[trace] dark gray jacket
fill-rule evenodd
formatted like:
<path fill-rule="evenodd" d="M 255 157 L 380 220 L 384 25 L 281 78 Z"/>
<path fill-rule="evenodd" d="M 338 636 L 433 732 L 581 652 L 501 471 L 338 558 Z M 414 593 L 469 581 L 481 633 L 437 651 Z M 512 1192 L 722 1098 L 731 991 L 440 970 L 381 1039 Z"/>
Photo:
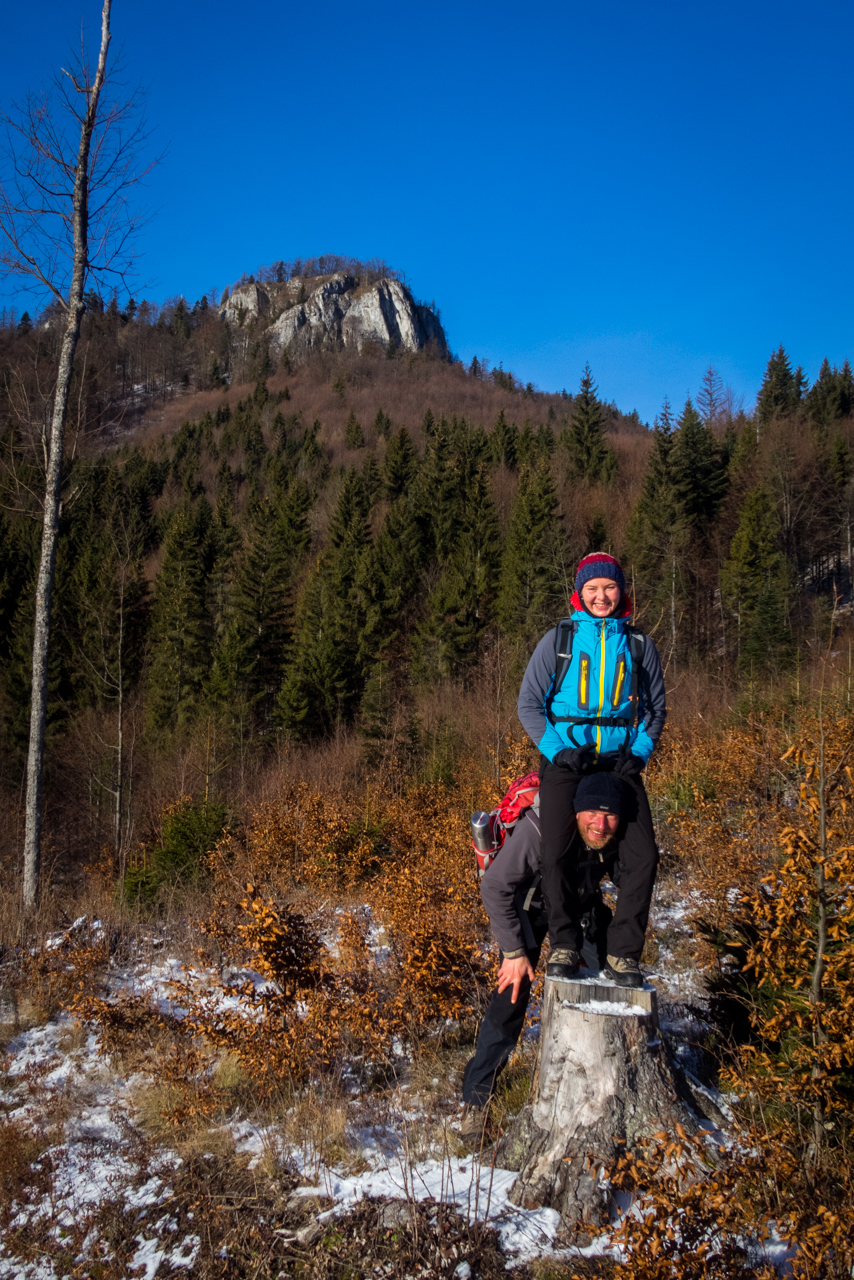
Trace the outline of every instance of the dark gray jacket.
<path fill-rule="evenodd" d="M 544 904 L 539 884 L 540 873 L 541 837 L 538 813 L 532 807 L 508 833 L 502 848 L 482 878 L 481 895 L 496 942 L 504 954 L 516 952 L 523 948 L 533 952 L 536 946 L 527 912 L 543 910 Z M 604 874 L 615 878 L 616 849 L 613 845 L 601 853 L 589 849 L 576 836 L 579 859 L 579 875 L 586 889 L 582 892 L 593 897 Z"/>
<path fill-rule="evenodd" d="M 503 846 L 481 880 L 481 895 L 497 945 L 505 953 L 531 947 L 531 939 L 527 938 L 522 916 L 528 894 L 540 875 L 540 830 L 539 819 L 533 808 L 527 811 L 515 826 L 508 833 Z M 544 903 L 537 887 L 527 907 L 540 909 Z"/>

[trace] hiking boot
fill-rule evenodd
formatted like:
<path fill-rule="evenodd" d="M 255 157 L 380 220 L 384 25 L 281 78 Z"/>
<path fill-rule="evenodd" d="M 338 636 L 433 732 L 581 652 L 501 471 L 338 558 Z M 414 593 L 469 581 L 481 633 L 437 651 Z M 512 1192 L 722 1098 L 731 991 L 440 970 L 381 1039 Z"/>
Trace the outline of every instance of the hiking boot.
<path fill-rule="evenodd" d="M 485 1139 L 487 1134 L 490 1107 L 489 1103 L 480 1105 L 472 1103 L 464 1105 L 458 1132 L 461 1140 L 469 1145 L 480 1146 Z"/>
<path fill-rule="evenodd" d="M 580 970 L 581 962 L 579 954 L 574 948 L 563 946 L 552 948 L 546 970 L 546 977 L 558 980 L 569 980 Z"/>
<path fill-rule="evenodd" d="M 609 954 L 603 972 L 615 985 L 633 988 L 642 988 L 644 984 L 644 978 L 637 961 L 628 957 L 618 957 Z"/>

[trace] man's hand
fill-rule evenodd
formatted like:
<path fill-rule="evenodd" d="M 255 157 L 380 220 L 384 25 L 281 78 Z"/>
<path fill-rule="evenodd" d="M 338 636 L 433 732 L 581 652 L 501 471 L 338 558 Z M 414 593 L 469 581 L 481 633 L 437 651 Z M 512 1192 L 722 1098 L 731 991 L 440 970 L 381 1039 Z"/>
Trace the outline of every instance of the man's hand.
<path fill-rule="evenodd" d="M 534 970 L 526 954 L 518 957 L 503 959 L 498 974 L 498 992 L 502 993 L 506 988 L 512 986 L 511 1002 L 515 1004 L 518 999 L 522 982 L 526 977 L 530 982 L 534 981 Z"/>
<path fill-rule="evenodd" d="M 574 748 L 564 748 L 555 755 L 553 763 L 566 768 L 576 774 L 583 774 L 593 764 L 589 754 L 595 749 L 593 743 Z"/>

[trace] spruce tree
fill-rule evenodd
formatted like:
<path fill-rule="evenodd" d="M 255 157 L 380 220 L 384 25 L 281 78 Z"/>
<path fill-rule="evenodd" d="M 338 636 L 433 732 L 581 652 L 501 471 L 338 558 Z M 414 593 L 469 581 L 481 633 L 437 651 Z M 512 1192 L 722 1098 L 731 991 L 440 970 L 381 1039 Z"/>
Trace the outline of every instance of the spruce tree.
<path fill-rule="evenodd" d="M 696 531 L 705 531 L 716 515 L 727 489 L 727 474 L 714 436 L 709 426 L 705 425 L 689 397 L 686 403 L 674 438 L 670 466 L 670 470 L 678 501 L 685 519 Z"/>
<path fill-rule="evenodd" d="M 253 704 L 258 703 L 264 728 L 269 729 L 275 698 L 282 681 L 286 650 L 291 638 L 292 606 L 292 579 L 296 563 L 290 522 L 285 511 L 268 499 L 258 504 L 252 514 L 248 542 L 237 574 L 234 605 L 235 631 L 225 637 L 230 655 L 239 652 L 247 674 L 246 682 L 249 699 Z"/>
<path fill-rule="evenodd" d="M 349 719 L 357 707 L 366 671 L 363 639 L 367 610 L 359 587 L 364 575 L 364 563 L 370 555 L 370 535 L 367 522 L 368 505 L 359 473 L 352 469 L 346 471 L 329 530 L 329 544 L 301 596 L 294 624 L 294 640 L 289 650 L 288 664 L 277 701 L 278 719 L 286 731 L 297 737 L 332 729 L 338 721 Z"/>
<path fill-rule="evenodd" d="M 340 602 L 335 600 L 328 578 L 319 565 L 311 576 L 302 594 L 297 611 L 293 643 L 283 682 L 277 700 L 277 718 L 284 731 L 298 740 L 331 731 L 347 715 L 352 677 L 352 662 L 342 642 Z"/>
<path fill-rule="evenodd" d="M 391 504 L 373 547 L 368 555 L 363 558 L 355 585 L 364 611 L 364 623 L 360 639 L 360 660 L 367 666 L 393 642 L 408 623 L 410 609 L 420 590 L 420 578 L 424 555 L 421 529 L 411 499 L 402 496 Z"/>
<path fill-rule="evenodd" d="M 338 567 L 336 571 L 348 588 L 354 580 L 356 562 L 370 540 L 367 518 L 369 507 L 361 477 L 355 469 L 351 468 L 345 472 L 336 507 L 329 525 L 330 562 L 334 559 Z"/>
<path fill-rule="evenodd" d="M 377 498 L 384 488 L 383 475 L 373 452 L 368 452 L 362 467 L 361 476 L 363 488 L 369 508 L 373 505 Z"/>
<path fill-rule="evenodd" d="M 246 419 L 243 433 L 246 468 L 249 475 L 256 475 L 266 459 L 266 448 L 259 419 L 254 414 Z"/>
<path fill-rule="evenodd" d="M 482 635 L 491 621 L 497 587 L 500 558 L 498 521 L 485 470 L 481 468 L 467 488 L 462 528 L 449 565 L 429 599 L 427 617 L 418 630 L 415 671 L 428 678 L 454 676 L 477 659 Z"/>
<path fill-rule="evenodd" d="M 600 510 L 595 513 L 592 521 L 588 525 L 585 532 L 587 546 L 593 549 L 609 550 L 610 541 L 606 519 L 604 513 Z"/>
<path fill-rule="evenodd" d="M 429 555 L 440 562 L 446 561 L 452 553 L 459 530 L 462 500 L 459 468 L 448 434 L 445 421 L 429 441 L 425 456 L 418 476 L 417 501 Z"/>
<path fill-rule="evenodd" d="M 776 664 L 788 655 L 791 647 L 791 631 L 787 619 L 788 577 L 785 564 L 778 548 L 779 522 L 768 493 L 761 485 L 747 492 L 741 511 L 738 527 L 731 544 L 729 556 L 722 566 L 720 577 L 721 590 L 727 606 L 737 621 L 737 654 L 740 665 L 762 668 Z"/>
<path fill-rule="evenodd" d="M 390 418 L 381 407 L 377 412 L 374 423 L 374 429 L 378 438 L 387 439 L 390 435 L 392 427 L 392 423 Z"/>
<path fill-rule="evenodd" d="M 350 449 L 359 449 L 365 447 L 365 439 L 363 430 L 360 424 L 356 418 L 354 410 L 351 409 L 345 428 L 345 442 Z"/>
<path fill-rule="evenodd" d="M 65 622 L 72 650 L 76 693 L 81 705 L 109 709 L 124 700 L 140 674 L 147 618 L 146 605 L 147 589 L 142 560 L 143 544 L 141 523 L 135 511 L 127 511 L 123 502 L 117 498 L 104 521 L 88 520 L 83 531 L 69 573 Z"/>
<path fill-rule="evenodd" d="M 572 473 L 578 479 L 593 483 L 609 483 L 616 474 L 616 456 L 606 441 L 604 430 L 604 411 L 596 396 L 597 389 L 588 363 L 582 375 L 579 393 L 575 398 L 569 428 L 563 433 L 562 438 L 568 451 Z"/>
<path fill-rule="evenodd" d="M 792 371 L 788 357 L 782 345 L 769 358 L 757 400 L 756 416 L 760 425 L 764 426 L 775 417 L 793 412 L 798 407 L 802 389 L 802 377 L 800 368 L 795 375 Z"/>
<path fill-rule="evenodd" d="M 710 428 L 714 426 L 723 407 L 723 381 L 711 363 L 703 376 L 700 390 L 697 396 L 697 408 L 704 424 Z"/>
<path fill-rule="evenodd" d="M 502 408 L 495 423 L 491 438 L 492 456 L 495 462 L 512 469 L 516 466 L 519 435 L 516 425 L 507 423 L 504 409 Z"/>
<path fill-rule="evenodd" d="M 837 377 L 837 394 L 838 398 L 837 405 L 839 418 L 846 418 L 851 416 L 854 411 L 854 374 L 847 358 L 840 367 Z"/>
<path fill-rule="evenodd" d="M 687 594 L 688 579 L 685 562 L 691 545 L 689 521 L 686 516 L 674 473 L 673 460 L 675 437 L 673 416 L 667 399 L 655 421 L 652 444 L 640 498 L 633 512 L 627 531 L 626 559 L 631 565 L 644 599 L 667 618 L 671 656 L 676 656 L 678 620 Z"/>
<path fill-rule="evenodd" d="M 9 637 L 9 653 L 2 672 L 6 706 L 0 705 L 0 712 L 4 721 L 4 734 L 16 765 L 21 768 L 26 762 L 31 706 L 32 659 L 36 587 L 35 570 L 19 595 Z M 64 661 L 64 644 L 52 642 L 49 656 L 45 739 L 47 744 L 56 739 L 67 719 L 67 710 L 73 696 Z M 57 555 L 57 575 L 68 568 Z"/>
<path fill-rule="evenodd" d="M 555 450 L 556 443 L 554 431 L 550 423 L 540 424 L 536 436 L 540 460 L 547 460 Z"/>
<path fill-rule="evenodd" d="M 396 434 L 389 439 L 383 466 L 385 492 L 392 501 L 407 493 L 416 476 L 418 464 L 418 457 L 406 427 L 401 427 Z"/>
<path fill-rule="evenodd" d="M 557 495 L 548 465 L 541 463 L 537 467 L 522 471 L 511 512 L 501 570 L 501 582 L 496 611 L 501 627 L 509 637 L 529 643 L 538 639 L 555 608 L 564 609 L 567 603 L 561 599 L 559 577 L 563 548 L 563 536 L 557 515 Z"/>
<path fill-rule="evenodd" d="M 841 419 L 850 415 L 852 406 L 852 376 L 850 366 L 846 360 L 841 369 L 832 368 L 826 357 L 822 363 L 818 378 L 804 399 L 812 422 L 821 430 L 825 430 Z"/>
<path fill-rule="evenodd" d="M 540 455 L 537 438 L 531 427 L 530 421 L 526 419 L 516 441 L 516 464 L 521 467 L 534 465 Z"/>
<path fill-rule="evenodd" d="M 152 654 L 149 680 L 151 716 L 156 727 L 180 728 L 194 719 L 199 705 L 199 697 L 210 663 L 210 626 L 206 603 L 205 547 L 200 534 L 200 521 L 186 498 L 174 515 L 164 542 L 162 567 L 155 584 L 152 625 Z"/>
<path fill-rule="evenodd" d="M 841 536 L 843 552 L 850 587 L 854 565 L 854 546 L 852 546 L 852 502 L 851 481 L 854 474 L 854 461 L 851 450 L 846 439 L 838 434 L 832 441 L 827 468 L 834 492 L 834 515 L 838 532 Z"/>

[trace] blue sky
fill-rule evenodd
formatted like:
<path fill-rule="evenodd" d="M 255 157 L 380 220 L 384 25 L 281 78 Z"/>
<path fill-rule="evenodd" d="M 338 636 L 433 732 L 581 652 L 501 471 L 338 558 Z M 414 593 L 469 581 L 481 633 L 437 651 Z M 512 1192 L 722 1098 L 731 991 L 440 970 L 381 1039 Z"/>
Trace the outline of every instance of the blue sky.
<path fill-rule="evenodd" d="M 854 355 L 850 53 L 854 13 L 851 3 L 658 3 L 443 3 L 285 4 L 114 0 L 113 31 L 131 81 L 145 84 L 153 151 L 167 151 L 144 195 L 158 213 L 139 239 L 152 297 L 184 293 L 190 301 L 269 261 L 328 252 L 381 257 L 403 270 L 417 297 L 437 300 L 453 351 L 467 361 L 476 353 L 547 390 L 575 389 L 588 359 L 603 396 L 651 421 L 666 393 L 678 407 L 711 362 L 749 408 L 771 351 L 781 343 L 813 380 L 825 354 L 834 364 Z M 96 0 L 45 0 L 4 13 L 0 90 L 5 108 L 64 60 L 82 19 L 94 42 L 101 14 Z"/>

